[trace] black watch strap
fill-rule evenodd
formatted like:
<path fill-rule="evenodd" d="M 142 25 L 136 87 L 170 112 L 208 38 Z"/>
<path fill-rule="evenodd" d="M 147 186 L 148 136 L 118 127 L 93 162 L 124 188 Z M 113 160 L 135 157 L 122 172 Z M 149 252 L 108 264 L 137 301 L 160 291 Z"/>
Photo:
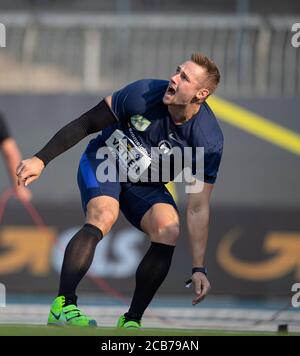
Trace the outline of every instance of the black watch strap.
<path fill-rule="evenodd" d="M 196 272 L 200 272 L 206 275 L 207 275 L 207 268 L 205 267 L 196 267 L 192 268 L 192 274 L 194 274 Z"/>
<path fill-rule="evenodd" d="M 203 273 L 206 277 L 207 273 L 207 268 L 205 267 L 196 267 L 192 268 L 192 275 L 197 272 L 200 272 Z M 192 283 L 192 278 L 191 278 L 185 282 L 185 285 L 188 289 Z"/>

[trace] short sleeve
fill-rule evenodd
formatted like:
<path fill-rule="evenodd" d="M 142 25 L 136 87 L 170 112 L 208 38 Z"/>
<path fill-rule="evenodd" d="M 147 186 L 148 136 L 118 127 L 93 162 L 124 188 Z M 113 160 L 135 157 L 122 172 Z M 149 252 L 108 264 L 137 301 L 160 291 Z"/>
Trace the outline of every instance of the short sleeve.
<path fill-rule="evenodd" d="M 204 154 L 204 181 L 205 183 L 214 184 L 216 180 L 221 160 L 222 156 L 223 149 L 223 145 L 222 145 L 210 150 L 208 150 L 208 152 Z"/>
<path fill-rule="evenodd" d="M 144 79 L 136 81 L 113 93 L 112 98 L 112 108 L 114 112 L 121 121 L 124 122 L 128 121 L 131 116 L 138 114 L 142 115 L 147 109 L 147 93 L 149 93 L 153 80 Z"/>
<path fill-rule="evenodd" d="M 5 139 L 10 137 L 10 134 L 4 120 L 2 116 L 0 114 L 0 145 Z"/>

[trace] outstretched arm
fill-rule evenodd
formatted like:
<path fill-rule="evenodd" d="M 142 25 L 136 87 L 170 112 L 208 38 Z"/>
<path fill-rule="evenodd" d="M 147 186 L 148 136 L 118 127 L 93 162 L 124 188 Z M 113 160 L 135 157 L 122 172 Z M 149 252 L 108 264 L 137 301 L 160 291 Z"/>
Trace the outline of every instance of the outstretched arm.
<path fill-rule="evenodd" d="M 7 169 L 11 182 L 14 187 L 17 185 L 17 180 L 15 175 L 15 171 L 17 166 L 21 159 L 21 155 L 16 143 L 14 139 L 10 137 L 10 138 L 5 139 L 0 145 L 1 149 Z"/>
<path fill-rule="evenodd" d="M 56 133 L 54 137 L 47 143 L 45 147 L 41 150 L 33 157 L 27 160 L 22 161 L 18 167 L 16 173 L 18 177 L 18 185 L 24 184 L 26 186 L 38 178 L 45 167 L 49 162 L 72 147 L 84 138 L 89 135 L 99 131 L 112 124 L 118 121 L 118 119 L 111 109 L 111 97 L 107 97 L 106 99 L 101 101 L 100 103 L 77 119 L 71 122 Z"/>
<path fill-rule="evenodd" d="M 77 119 L 68 124 L 59 131 L 56 134 L 47 144 L 43 149 L 38 152 L 35 156 L 42 160 L 45 166 L 56 157 L 72 147 L 84 138 L 89 135 L 102 130 L 104 128 L 117 121 L 117 118 L 111 110 L 109 104 L 106 100 L 102 100 L 101 102 Z"/>
<path fill-rule="evenodd" d="M 17 179 L 15 173 L 17 166 L 21 159 L 21 155 L 18 147 L 15 140 L 10 137 L 8 137 L 0 143 L 1 152 L 2 152 L 6 166 L 8 171 L 12 186 L 14 188 L 18 198 L 27 203 L 31 198 L 31 192 L 27 189 L 23 187 L 17 187 Z"/>
<path fill-rule="evenodd" d="M 213 184 L 204 183 L 204 187 L 202 191 L 198 193 L 190 193 L 188 197 L 188 201 L 186 210 L 187 224 L 189 236 L 189 241 L 192 254 L 193 267 L 204 267 L 204 259 L 208 236 L 209 210 L 210 200 L 210 196 L 213 188 Z M 210 288 L 210 284 L 204 273 L 196 272 L 191 276 L 195 287 L 196 296 L 193 301 L 194 305 L 204 299 Z"/>

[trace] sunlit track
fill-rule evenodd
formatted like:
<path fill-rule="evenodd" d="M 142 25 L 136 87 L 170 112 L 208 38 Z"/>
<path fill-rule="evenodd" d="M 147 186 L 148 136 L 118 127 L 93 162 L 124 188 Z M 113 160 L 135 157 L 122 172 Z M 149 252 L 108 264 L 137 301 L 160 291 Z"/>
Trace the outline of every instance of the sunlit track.
<path fill-rule="evenodd" d="M 152 308 L 144 314 L 143 323 L 144 327 L 149 328 L 198 329 L 242 330 L 250 331 L 276 331 L 279 324 L 288 324 L 290 331 L 300 332 L 300 312 L 295 310 L 286 310 L 279 314 L 275 321 L 271 319 L 276 311 L 272 310 L 249 309 L 235 308 L 176 308 L 160 307 L 158 308 Z M 45 325 L 48 313 L 48 306 L 37 304 L 11 304 L 6 307 L 0 309 L 0 324 L 34 324 Z M 119 317 L 124 311 L 124 307 L 90 306 L 82 306 L 82 310 L 95 318 L 100 326 L 107 327 L 113 327 Z"/>

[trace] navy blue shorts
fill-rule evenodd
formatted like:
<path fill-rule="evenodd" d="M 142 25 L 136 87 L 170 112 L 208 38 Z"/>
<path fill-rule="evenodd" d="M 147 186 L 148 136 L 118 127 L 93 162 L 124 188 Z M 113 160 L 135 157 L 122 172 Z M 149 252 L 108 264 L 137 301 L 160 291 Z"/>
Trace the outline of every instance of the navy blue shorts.
<path fill-rule="evenodd" d="M 109 196 L 114 198 L 119 201 L 120 209 L 130 223 L 142 231 L 140 224 L 142 218 L 147 211 L 156 203 L 165 203 L 170 204 L 177 210 L 178 210 L 175 202 L 172 196 L 164 184 L 130 183 L 108 182 L 100 183 L 96 177 L 96 170 L 101 161 L 95 158 L 95 154 L 90 154 L 84 153 L 80 162 L 77 179 L 81 195 L 82 205 L 85 215 L 88 202 L 93 198 L 100 196 Z"/>

